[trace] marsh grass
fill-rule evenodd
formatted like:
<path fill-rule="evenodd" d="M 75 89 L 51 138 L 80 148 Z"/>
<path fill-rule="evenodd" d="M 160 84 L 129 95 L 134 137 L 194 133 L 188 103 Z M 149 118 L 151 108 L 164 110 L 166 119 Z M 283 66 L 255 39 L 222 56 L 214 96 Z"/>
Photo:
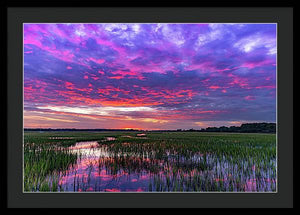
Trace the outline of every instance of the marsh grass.
<path fill-rule="evenodd" d="M 135 132 L 47 132 L 43 133 L 31 132 L 25 132 L 24 137 L 24 191 L 68 191 L 60 182 L 60 176 L 73 167 L 76 171 L 76 163 L 80 162 L 81 154 L 70 150 L 69 147 L 80 141 L 97 141 L 100 148 L 108 153 L 108 157 L 98 157 L 94 163 L 90 163 L 85 171 L 85 176 L 75 173 L 72 191 L 100 191 L 101 181 L 91 184 L 94 170 L 100 172 L 104 170 L 116 180 L 122 180 L 119 176 L 124 174 L 141 176 L 147 174 L 149 179 L 146 191 L 169 192 L 227 191 L 244 192 L 251 192 L 255 191 L 265 192 L 276 191 L 276 136 L 271 134 L 244 134 L 222 133 L 176 132 L 147 132 L 147 138 L 137 138 Z M 106 142 L 107 137 L 115 137 Z M 48 138 L 50 137 L 63 137 L 61 138 Z"/>

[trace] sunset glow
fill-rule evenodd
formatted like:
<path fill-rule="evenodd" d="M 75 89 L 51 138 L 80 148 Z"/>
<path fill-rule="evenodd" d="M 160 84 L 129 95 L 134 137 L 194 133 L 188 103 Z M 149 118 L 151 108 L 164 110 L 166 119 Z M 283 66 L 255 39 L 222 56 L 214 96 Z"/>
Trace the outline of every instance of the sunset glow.
<path fill-rule="evenodd" d="M 77 128 L 154 129 L 197 129 L 212 126 L 238 126 L 242 123 L 251 122 L 276 122 L 276 58 L 277 52 L 276 24 L 135 24 L 113 23 L 111 24 L 24 24 L 24 128 Z"/>

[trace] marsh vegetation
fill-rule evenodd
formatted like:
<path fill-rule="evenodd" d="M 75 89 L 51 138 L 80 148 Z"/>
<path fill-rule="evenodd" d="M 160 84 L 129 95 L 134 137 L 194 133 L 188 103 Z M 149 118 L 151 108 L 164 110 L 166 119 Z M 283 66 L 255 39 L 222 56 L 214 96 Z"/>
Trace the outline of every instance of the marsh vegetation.
<path fill-rule="evenodd" d="M 276 156 L 276 134 L 211 133 L 197 132 L 148 132 L 144 134 L 140 132 L 24 132 L 24 192 L 31 192 L 159 192 L 276 192 L 276 167 L 277 163 Z"/>

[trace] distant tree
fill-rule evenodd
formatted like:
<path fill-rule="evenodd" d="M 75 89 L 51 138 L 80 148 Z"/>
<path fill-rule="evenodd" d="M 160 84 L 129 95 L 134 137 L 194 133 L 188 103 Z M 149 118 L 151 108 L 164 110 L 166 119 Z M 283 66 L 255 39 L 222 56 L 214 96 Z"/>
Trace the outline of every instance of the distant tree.
<path fill-rule="evenodd" d="M 245 123 L 238 127 L 236 126 L 224 127 L 226 126 L 216 127 L 209 127 L 205 129 L 201 129 L 201 132 L 231 132 L 250 133 L 276 133 L 276 123 Z"/>

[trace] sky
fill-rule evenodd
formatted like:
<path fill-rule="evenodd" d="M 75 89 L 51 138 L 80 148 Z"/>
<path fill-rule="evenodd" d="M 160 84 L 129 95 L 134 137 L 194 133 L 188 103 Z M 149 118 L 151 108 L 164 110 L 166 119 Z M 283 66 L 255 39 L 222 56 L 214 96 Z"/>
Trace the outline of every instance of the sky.
<path fill-rule="evenodd" d="M 24 128 L 102 128 L 155 130 L 160 129 L 197 129 L 215 126 L 238 126 L 243 123 L 260 122 L 276 122 L 276 57 L 277 53 L 276 24 L 251 24 L 233 23 L 189 24 L 159 23 L 151 24 L 127 23 L 67 24 L 24 24 Z"/>

